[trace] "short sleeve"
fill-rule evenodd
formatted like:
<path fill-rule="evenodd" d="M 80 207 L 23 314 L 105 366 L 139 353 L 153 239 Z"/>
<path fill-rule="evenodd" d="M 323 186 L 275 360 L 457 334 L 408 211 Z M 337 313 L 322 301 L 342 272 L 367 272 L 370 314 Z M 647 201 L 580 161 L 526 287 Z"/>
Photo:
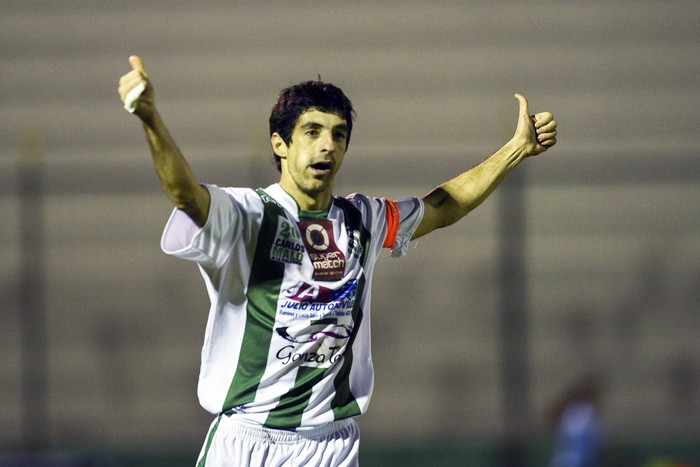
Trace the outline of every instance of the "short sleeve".
<path fill-rule="evenodd" d="M 210 194 L 210 205 L 208 217 L 204 226 L 200 228 L 183 210 L 174 209 L 166 225 L 161 240 L 161 248 L 167 254 L 183 259 L 190 260 L 209 267 L 219 267 L 226 259 L 236 238 L 240 233 L 242 216 L 240 207 L 228 191 L 212 185 L 205 185 Z"/>
<path fill-rule="evenodd" d="M 421 199 L 416 197 L 406 197 L 395 202 L 398 209 L 398 215 L 399 219 L 398 228 L 394 242 L 391 248 L 391 257 L 399 257 L 405 255 L 409 244 L 412 237 L 421 222 L 423 215 L 423 204 Z"/>

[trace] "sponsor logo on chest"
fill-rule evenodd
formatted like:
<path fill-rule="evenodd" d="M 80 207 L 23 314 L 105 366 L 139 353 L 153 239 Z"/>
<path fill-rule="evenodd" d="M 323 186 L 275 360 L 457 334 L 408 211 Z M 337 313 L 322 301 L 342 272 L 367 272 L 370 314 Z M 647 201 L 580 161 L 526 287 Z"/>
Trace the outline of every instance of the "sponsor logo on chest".
<path fill-rule="evenodd" d="M 302 220 L 295 225 L 286 218 L 279 216 L 277 231 L 270 255 L 271 259 L 278 262 L 301 265 L 305 254 L 308 256 L 313 266 L 313 279 L 319 281 L 334 281 L 342 279 L 345 271 L 346 259 L 345 255 L 338 247 L 334 237 L 332 220 Z"/>
<path fill-rule="evenodd" d="M 313 279 L 320 281 L 334 281 L 342 279 L 345 269 L 345 265 L 346 259 L 344 254 L 337 246 L 334 237 L 332 220 L 305 220 L 298 222 L 299 230 L 307 252 L 313 265 L 314 270 Z"/>

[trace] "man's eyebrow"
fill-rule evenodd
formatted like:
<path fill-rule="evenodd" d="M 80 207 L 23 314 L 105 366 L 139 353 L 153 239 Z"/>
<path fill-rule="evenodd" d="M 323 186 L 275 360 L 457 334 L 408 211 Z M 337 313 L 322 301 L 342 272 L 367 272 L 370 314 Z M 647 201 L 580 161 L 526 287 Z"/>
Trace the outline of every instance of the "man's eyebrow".
<path fill-rule="evenodd" d="M 325 128 L 323 127 L 325 126 L 320 123 L 312 121 L 310 121 L 301 125 L 302 130 L 303 129 L 310 129 Z M 349 128 L 347 124 L 340 124 L 333 127 L 333 130 L 342 130 L 348 132 L 349 132 Z"/>
<path fill-rule="evenodd" d="M 311 121 L 309 121 L 300 126 L 304 129 L 313 128 L 321 128 L 324 126 L 319 123 Z"/>

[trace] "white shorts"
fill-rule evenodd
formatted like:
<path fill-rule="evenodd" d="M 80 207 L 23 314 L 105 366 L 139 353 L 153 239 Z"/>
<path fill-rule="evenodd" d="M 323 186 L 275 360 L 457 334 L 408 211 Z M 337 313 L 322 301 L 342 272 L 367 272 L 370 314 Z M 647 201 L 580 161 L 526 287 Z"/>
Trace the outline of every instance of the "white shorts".
<path fill-rule="evenodd" d="M 294 467 L 298 466 L 335 467 L 357 467 L 359 452 L 359 428 L 353 419 L 337 421 L 316 429 L 300 432 L 269 429 L 242 423 L 229 416 L 219 415 L 212 424 L 198 459 L 197 467 L 249 466 L 254 467 Z"/>

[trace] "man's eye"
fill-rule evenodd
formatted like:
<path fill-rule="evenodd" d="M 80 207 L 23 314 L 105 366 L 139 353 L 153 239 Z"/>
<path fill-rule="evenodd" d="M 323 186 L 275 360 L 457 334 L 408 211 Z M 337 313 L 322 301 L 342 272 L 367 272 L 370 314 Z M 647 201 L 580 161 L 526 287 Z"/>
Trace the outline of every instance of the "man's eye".
<path fill-rule="evenodd" d="M 335 138 L 338 140 L 343 141 L 347 139 L 347 135 L 345 133 L 339 132 L 335 134 Z"/>
<path fill-rule="evenodd" d="M 309 136 L 318 136 L 319 133 L 318 130 L 311 129 L 312 130 L 309 130 L 305 133 Z"/>

